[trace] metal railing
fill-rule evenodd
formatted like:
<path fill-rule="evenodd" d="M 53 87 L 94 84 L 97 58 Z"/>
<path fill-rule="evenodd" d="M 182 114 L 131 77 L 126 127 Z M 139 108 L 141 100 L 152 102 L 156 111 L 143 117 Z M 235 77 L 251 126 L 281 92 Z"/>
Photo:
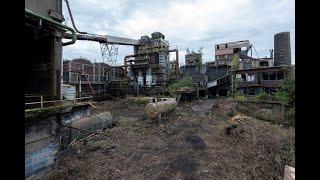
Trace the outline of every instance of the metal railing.
<path fill-rule="evenodd" d="M 81 81 L 84 82 L 105 82 L 107 79 L 108 81 L 107 76 L 97 75 L 90 75 L 86 74 L 88 75 L 82 75 Z M 70 73 L 70 75 L 68 79 L 64 79 L 68 81 L 66 82 L 73 83 L 79 83 L 79 77 L 78 73 Z M 83 77 L 85 76 L 89 77 L 87 78 Z"/>
<path fill-rule="evenodd" d="M 62 103 L 66 102 L 70 103 L 85 102 L 83 101 L 87 102 L 87 101 L 91 102 L 93 100 L 93 96 L 88 96 L 76 98 L 73 99 L 75 100 L 50 100 L 44 101 L 44 96 L 38 95 L 40 96 L 34 96 L 32 97 L 36 97 L 40 98 L 36 101 L 32 102 L 26 102 L 25 105 L 25 110 L 29 110 L 32 109 L 48 107 L 58 105 L 64 104 Z M 29 97 L 31 96 L 27 96 L 25 97 Z"/>

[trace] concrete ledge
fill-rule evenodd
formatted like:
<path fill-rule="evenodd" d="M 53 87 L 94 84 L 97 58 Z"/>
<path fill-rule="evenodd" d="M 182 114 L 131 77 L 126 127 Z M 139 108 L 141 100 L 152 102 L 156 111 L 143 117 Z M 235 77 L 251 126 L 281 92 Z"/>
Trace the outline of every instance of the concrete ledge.
<path fill-rule="evenodd" d="M 294 168 L 290 166 L 288 166 L 286 165 L 285 167 L 284 180 L 295 180 L 295 168 Z"/>

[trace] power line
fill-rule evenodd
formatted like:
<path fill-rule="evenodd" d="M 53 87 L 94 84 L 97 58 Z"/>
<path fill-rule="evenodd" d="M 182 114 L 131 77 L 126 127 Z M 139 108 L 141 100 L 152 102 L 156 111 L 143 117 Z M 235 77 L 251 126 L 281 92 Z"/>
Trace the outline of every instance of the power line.
<path fill-rule="evenodd" d="M 253 48 L 256 53 L 256 54 L 259 59 L 259 56 L 254 46 L 252 45 Z"/>

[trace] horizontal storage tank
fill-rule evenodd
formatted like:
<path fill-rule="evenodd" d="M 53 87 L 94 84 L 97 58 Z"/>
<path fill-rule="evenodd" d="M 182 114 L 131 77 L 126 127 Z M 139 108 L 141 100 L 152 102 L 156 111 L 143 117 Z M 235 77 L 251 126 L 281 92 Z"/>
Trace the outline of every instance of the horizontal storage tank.
<path fill-rule="evenodd" d="M 176 100 L 172 98 L 170 98 L 167 100 L 161 101 L 153 103 L 150 103 L 145 106 L 145 110 L 146 116 L 150 119 L 154 119 L 158 117 L 159 117 L 159 115 L 163 113 L 167 113 L 171 111 L 175 110 L 178 104 Z"/>

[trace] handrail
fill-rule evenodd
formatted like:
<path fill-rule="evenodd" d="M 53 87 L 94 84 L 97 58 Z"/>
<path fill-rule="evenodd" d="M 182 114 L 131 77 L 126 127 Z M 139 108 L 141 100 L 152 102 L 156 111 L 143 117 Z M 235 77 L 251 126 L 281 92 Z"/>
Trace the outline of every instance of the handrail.
<path fill-rule="evenodd" d="M 53 24 L 54 25 L 71 31 L 72 33 L 72 40 L 68 42 L 66 42 L 62 44 L 63 46 L 70 45 L 75 43 L 77 39 L 77 35 L 75 30 L 72 28 L 62 24 L 58 22 L 46 17 L 36 13 L 26 8 L 25 7 L 25 12 L 26 14 L 31 15 L 46 21 Z"/>
<path fill-rule="evenodd" d="M 25 105 L 40 104 L 48 103 L 57 102 L 62 102 L 67 100 L 53 100 L 51 101 L 45 101 L 35 102 L 25 103 Z M 73 100 L 75 100 L 90 99 L 94 97 L 92 96 L 88 96 L 86 97 L 76 98 Z"/>

